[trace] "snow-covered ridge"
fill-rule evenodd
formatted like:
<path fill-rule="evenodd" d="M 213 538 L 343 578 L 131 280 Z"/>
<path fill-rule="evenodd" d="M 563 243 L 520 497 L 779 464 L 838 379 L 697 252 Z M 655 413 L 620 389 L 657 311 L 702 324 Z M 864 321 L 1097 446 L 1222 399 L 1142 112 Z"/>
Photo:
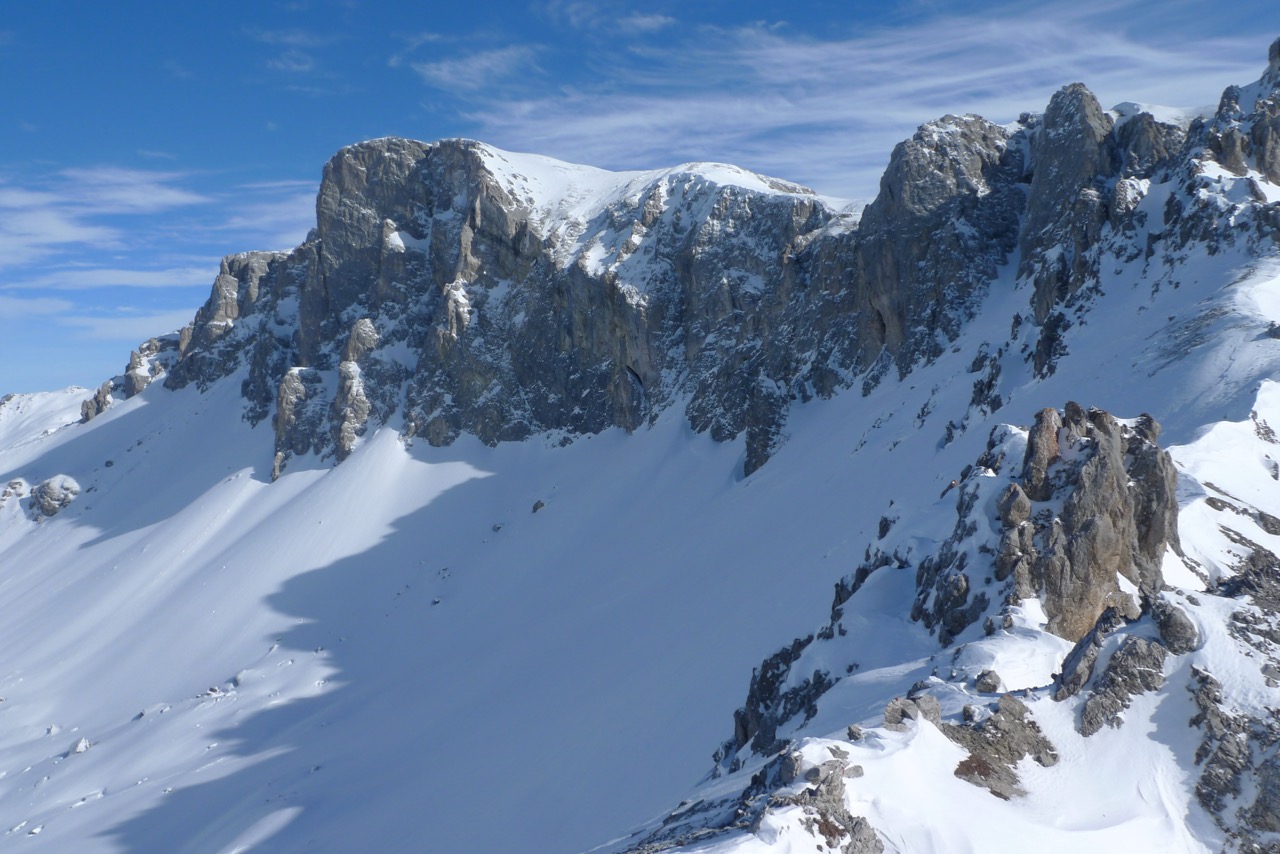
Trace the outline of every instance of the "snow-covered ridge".
<path fill-rule="evenodd" d="M 882 193 L 856 228 L 816 197 L 707 167 L 618 176 L 452 141 L 379 140 L 346 148 L 325 167 L 315 234 L 294 251 L 228 257 L 198 318 L 179 338 L 148 343 L 82 411 L 64 397 L 14 398 L 0 411 L 0 846 L 46 851 L 424 850 L 550 854 L 595 850 L 740 852 L 1247 850 L 1280 834 L 1280 585 L 1280 428 L 1279 163 L 1265 144 L 1274 116 L 1237 103 L 1185 128 L 1142 112 L 1115 120 L 1082 85 L 1060 91 L 1044 113 L 1003 129 L 974 115 L 934 122 L 895 150 Z M 1080 595 L 1069 594 L 1060 561 L 1104 571 Z M 1149 537 L 1176 501 L 1178 536 Z"/>
<path fill-rule="evenodd" d="M 837 210 L 848 204 L 842 200 L 822 196 L 807 187 L 754 173 L 730 164 L 707 162 L 691 162 L 668 168 L 638 171 L 609 171 L 590 166 L 569 163 L 541 155 L 506 151 L 481 142 L 463 141 L 476 147 L 490 172 L 517 200 L 540 213 L 542 221 L 553 222 L 562 219 L 591 220 L 611 205 L 629 201 L 636 204 L 655 185 L 665 181 L 693 180 L 720 187 L 733 187 L 757 193 L 793 195 L 818 199 Z"/>

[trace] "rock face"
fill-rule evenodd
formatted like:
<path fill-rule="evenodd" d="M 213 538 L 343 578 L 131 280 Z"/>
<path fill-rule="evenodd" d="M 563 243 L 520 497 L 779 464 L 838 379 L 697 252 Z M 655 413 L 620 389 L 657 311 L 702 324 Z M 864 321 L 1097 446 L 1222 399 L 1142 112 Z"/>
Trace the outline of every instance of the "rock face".
<path fill-rule="evenodd" d="M 970 722 L 962 725 L 943 724 L 941 729 L 950 739 L 968 750 L 971 754 L 959 763 L 955 771 L 957 777 L 988 790 L 995 796 L 1005 800 L 1025 795 L 1014 767 L 1025 757 L 1030 756 L 1044 768 L 1058 763 L 1057 751 L 1032 718 L 1026 705 L 1011 695 L 1006 694 L 999 698 L 994 712 L 980 722 Z"/>
<path fill-rule="evenodd" d="M 1148 416 L 1124 424 L 1103 411 L 1068 403 L 1064 410 L 1042 409 L 1029 431 L 1019 476 L 1001 490 L 993 506 L 1000 533 L 989 575 L 986 561 L 972 566 L 970 544 L 981 527 L 989 529 L 992 520 L 984 515 L 982 496 L 991 477 L 1004 467 L 1007 435 L 1000 427 L 993 434 L 986 453 L 958 484 L 957 525 L 937 553 L 922 560 L 917 571 L 918 594 L 912 614 L 948 643 L 987 612 L 999 590 L 1009 603 L 1039 597 L 1049 618 L 1048 630 L 1074 642 L 1087 635 L 1108 607 L 1132 620 L 1162 586 L 1161 564 L 1167 548 L 1180 553 L 1176 524 L 1176 473 L 1168 454 L 1153 443 L 1160 429 Z M 1122 582 L 1137 590 L 1137 598 L 1122 589 Z"/>
<path fill-rule="evenodd" d="M 1064 497 L 1060 517 L 1035 511 L 1030 521 L 1007 526 L 1000 548 L 1001 564 L 1014 576 L 1020 592 L 1042 594 L 1050 631 L 1075 642 L 1090 631 L 1104 610 L 1110 607 L 1134 617 L 1140 604 L 1120 589 L 1120 578 L 1135 586 L 1144 600 L 1152 598 L 1162 585 L 1161 564 L 1166 548 L 1180 551 L 1176 527 L 1176 474 L 1170 457 L 1147 437 L 1158 436 L 1158 427 L 1147 417 L 1127 426 L 1101 410 L 1086 411 L 1070 402 L 1061 416 L 1054 409 L 1040 412 L 1028 437 L 1022 485 L 1028 495 L 1042 501 Z"/>
<path fill-rule="evenodd" d="M 56 515 L 70 505 L 81 492 L 80 484 L 70 476 L 58 475 L 40 483 L 31 490 L 30 499 L 32 513 L 38 518 L 48 518 Z"/>
<path fill-rule="evenodd" d="M 1137 636 L 1127 636 L 1112 656 L 1093 693 L 1084 704 L 1080 724 L 1080 733 L 1085 736 L 1093 735 L 1105 725 L 1115 727 L 1121 726 L 1123 711 L 1128 708 L 1133 695 L 1158 690 L 1165 683 L 1163 669 L 1166 658 L 1166 649 L 1160 644 Z"/>
<path fill-rule="evenodd" d="M 465 431 L 490 444 L 553 430 L 566 435 L 645 427 L 665 408 L 682 404 L 691 427 L 720 441 L 745 436 L 745 473 L 761 466 L 786 438 L 786 416 L 792 404 L 858 384 L 867 393 L 892 371 L 902 375 L 942 354 L 976 312 L 1001 267 L 1013 262 L 1033 293 L 1025 317 L 1039 332 L 1023 355 L 1040 375 L 1050 374 L 1067 345 L 1073 314 L 1095 289 L 1100 258 L 1174 257 L 1187 241 L 1270 240 L 1280 223 L 1258 218 L 1246 232 L 1214 205 L 1194 201 L 1207 157 L 1234 169 L 1280 169 L 1274 68 L 1248 94 L 1229 91 L 1217 116 L 1186 131 L 1135 109 L 1106 113 L 1084 86 L 1074 83 L 1053 96 L 1045 113 L 1003 128 L 976 116 L 945 116 L 896 147 L 876 198 L 857 219 L 802 187 L 710 163 L 653 172 L 615 174 L 497 150 L 473 141 L 374 140 L 343 149 L 324 167 L 314 231 L 294 251 L 249 253 L 225 258 L 206 304 L 174 343 L 174 362 L 162 366 L 140 349 L 121 384 L 128 395 L 163 371 L 166 387 L 207 386 L 242 368 L 246 418 L 256 424 L 274 415 L 278 473 L 299 453 L 345 458 L 366 430 L 399 414 L 409 435 L 443 446 Z M 1156 173 L 1177 176 L 1192 203 L 1170 200 L 1160 232 L 1139 203 Z M 990 413 L 1001 406 L 999 349 L 976 359 L 973 407 Z M 306 388 L 308 418 L 280 409 L 298 403 L 298 383 Z M 1035 501 L 1044 484 L 1030 477 L 1026 494 Z"/>

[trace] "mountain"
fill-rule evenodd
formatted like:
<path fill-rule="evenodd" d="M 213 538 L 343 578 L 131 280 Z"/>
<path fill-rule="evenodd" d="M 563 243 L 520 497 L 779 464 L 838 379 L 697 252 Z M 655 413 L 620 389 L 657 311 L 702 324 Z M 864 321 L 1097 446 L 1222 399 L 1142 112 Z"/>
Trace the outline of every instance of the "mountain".
<path fill-rule="evenodd" d="M 1209 116 L 1127 103 L 1107 111 L 1078 83 L 1007 127 L 973 116 L 940 118 L 895 148 L 877 198 L 860 213 L 796 185 L 715 163 L 617 174 L 463 141 L 374 140 L 341 150 L 324 169 L 314 231 L 294 251 L 229 256 L 190 327 L 140 345 L 123 373 L 96 390 L 4 397 L 0 410 L 0 640 L 0 829 L 7 843 L 47 851 L 655 851 L 1275 850 L 1280 831 L 1280 629 L 1280 385 L 1280 40 L 1258 82 L 1229 89 Z"/>

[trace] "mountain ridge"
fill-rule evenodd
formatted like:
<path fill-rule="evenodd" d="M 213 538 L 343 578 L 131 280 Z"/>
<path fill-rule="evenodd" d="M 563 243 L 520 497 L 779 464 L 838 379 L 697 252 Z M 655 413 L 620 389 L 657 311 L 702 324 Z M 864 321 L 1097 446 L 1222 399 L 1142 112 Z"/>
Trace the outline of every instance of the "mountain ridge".
<path fill-rule="evenodd" d="M 878 197 L 857 219 L 814 196 L 727 171 L 728 186 L 673 168 L 623 180 L 570 166 L 571 201 L 544 219 L 557 164 L 472 143 L 386 139 L 345 148 L 325 168 L 315 232 L 295 251 L 229 256 L 193 326 L 147 343 L 74 417 L 72 395 L 12 398 L 0 404 L 0 549 L 16 604 L 0 621 L 16 662 L 0 682 L 10 729 L 0 748 L 0 813 L 31 845 L 124 848 L 257 845 L 409 848 L 422 839 L 456 850 L 580 850 L 609 838 L 607 850 L 925 850 L 945 844 L 1265 851 L 1275 832 L 1276 566 L 1280 535 L 1275 442 L 1280 212 L 1280 39 L 1258 84 L 1228 89 L 1214 115 L 1183 126 L 1148 113 L 1113 117 L 1078 83 L 1008 128 L 971 115 L 933 121 L 895 149 Z M 671 795 L 711 767 L 678 808 Z"/>

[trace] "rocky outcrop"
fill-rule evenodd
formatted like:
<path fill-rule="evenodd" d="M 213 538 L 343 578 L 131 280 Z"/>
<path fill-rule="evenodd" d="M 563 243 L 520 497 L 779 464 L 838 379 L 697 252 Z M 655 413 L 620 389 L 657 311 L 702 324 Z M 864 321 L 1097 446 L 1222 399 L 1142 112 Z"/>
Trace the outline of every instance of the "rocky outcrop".
<path fill-rule="evenodd" d="M 32 513 L 37 519 L 53 517 L 69 506 L 81 492 L 81 487 L 76 480 L 66 475 L 57 475 L 42 482 L 31 489 L 29 500 Z"/>
<path fill-rule="evenodd" d="M 1032 717 L 1026 705 L 1008 693 L 999 698 L 993 711 L 983 718 L 973 706 L 966 709 L 966 721 L 962 724 L 943 724 L 939 727 L 947 737 L 969 751 L 969 756 L 960 762 L 955 769 L 955 776 L 977 786 L 988 789 L 994 796 L 1006 800 L 1027 794 L 1020 784 L 1015 768 L 1022 759 L 1029 756 L 1044 768 L 1058 763 L 1058 755 L 1053 745 L 1044 735 Z"/>
<path fill-rule="evenodd" d="M 958 482 L 957 521 L 952 534 L 935 553 L 920 562 L 917 573 L 918 595 L 911 615 L 948 643 L 985 614 L 1000 592 L 1008 604 L 1029 598 L 1041 598 L 1049 620 L 1048 630 L 1074 642 L 1087 635 L 1108 607 L 1132 619 L 1162 586 L 1161 565 L 1166 549 L 1180 550 L 1176 526 L 1176 477 L 1171 459 L 1154 442 L 1160 428 L 1147 416 L 1124 424 L 1102 410 L 1088 410 L 1069 402 L 1063 411 L 1043 409 L 1028 432 L 1018 478 L 1001 489 L 993 504 L 1000 537 L 993 547 L 994 561 L 971 566 L 974 540 L 991 527 L 981 503 L 991 477 L 1003 468 L 1008 435 L 1002 427 L 993 432 L 986 454 Z M 1122 580 L 1138 592 L 1137 598 L 1122 589 Z"/>
<path fill-rule="evenodd" d="M 103 383 L 91 398 L 85 400 L 81 406 L 81 423 L 86 423 L 107 409 L 119 394 L 121 399 L 128 399 L 142 392 L 153 380 L 167 371 L 178 358 L 179 334 L 171 334 L 149 339 L 132 352 L 124 374 Z"/>
<path fill-rule="evenodd" d="M 108 380 L 99 387 L 93 396 L 82 402 L 80 423 L 87 423 L 105 411 L 113 401 L 112 393 L 115 389 L 114 383 Z"/>
<path fill-rule="evenodd" d="M 801 714 L 811 717 L 815 710 L 812 703 L 835 682 L 829 674 L 819 668 L 801 679 L 793 679 L 793 667 L 803 652 L 814 640 L 814 635 L 797 639 L 762 663 L 753 673 L 750 682 L 746 703 L 734 713 L 734 736 L 722 745 L 717 754 L 717 762 L 736 755 L 739 750 L 749 744 L 756 754 L 767 755 L 777 751 L 783 745 L 776 736 L 779 724 Z"/>
<path fill-rule="evenodd" d="M 1135 636 L 1127 636 L 1122 642 L 1109 661 L 1092 694 L 1085 702 L 1081 711 L 1079 730 L 1083 736 L 1091 736 L 1104 726 L 1117 727 L 1123 723 L 1122 712 L 1129 707 L 1133 695 L 1159 690 L 1165 681 L 1163 669 L 1166 658 L 1166 650 L 1160 643 Z"/>
<path fill-rule="evenodd" d="M 1114 608 L 1123 615 L 1135 617 L 1142 602 L 1121 590 L 1121 578 L 1138 590 L 1140 600 L 1148 601 L 1162 585 L 1161 565 L 1166 548 L 1180 551 L 1176 528 L 1176 476 L 1171 459 L 1153 441 L 1159 429 L 1148 416 L 1126 425 L 1101 410 L 1086 411 L 1070 402 L 1061 416 L 1054 409 L 1040 412 L 1028 436 L 1022 484 L 1027 494 L 1041 501 L 1063 498 L 1060 516 L 1034 511 L 1031 521 L 1006 527 L 999 553 L 1004 572 L 1013 574 L 1020 592 L 1042 595 L 1051 631 L 1074 642 L 1089 632 L 1105 609 Z"/>
<path fill-rule="evenodd" d="M 863 768 L 850 763 L 848 751 L 829 745 L 823 753 L 831 758 L 818 762 L 809 761 L 801 751 L 784 751 L 763 766 L 739 794 L 718 800 L 687 802 L 665 817 L 658 827 L 616 850 L 621 854 L 649 854 L 683 848 L 696 842 L 708 842 L 734 831 L 758 832 L 767 816 L 792 807 L 800 808 L 799 829 L 814 837 L 829 850 L 850 854 L 881 854 L 885 849 L 883 842 L 866 817 L 851 815 L 845 802 L 846 780 L 863 776 Z"/>

